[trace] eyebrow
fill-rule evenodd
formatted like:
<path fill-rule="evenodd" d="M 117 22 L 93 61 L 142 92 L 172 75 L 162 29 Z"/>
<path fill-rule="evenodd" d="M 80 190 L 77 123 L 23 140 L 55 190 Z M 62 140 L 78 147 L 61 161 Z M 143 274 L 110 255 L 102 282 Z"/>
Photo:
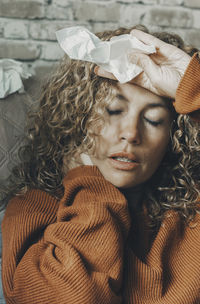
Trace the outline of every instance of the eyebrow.
<path fill-rule="evenodd" d="M 147 105 L 148 108 L 152 108 L 161 107 L 166 109 L 167 108 L 168 110 L 169 106 L 167 104 L 159 103 L 152 103 Z"/>
<path fill-rule="evenodd" d="M 117 93 L 116 96 L 117 99 L 122 100 L 128 102 L 128 100 L 124 95 Z"/>
<path fill-rule="evenodd" d="M 147 108 L 152 108 L 161 107 L 165 109 L 169 109 L 171 107 L 166 103 L 159 103 L 161 102 L 157 103 L 156 102 L 154 103 L 147 104 Z M 118 93 L 117 95 L 116 93 L 116 98 L 120 100 L 122 100 L 128 102 L 128 99 L 123 95 Z"/>

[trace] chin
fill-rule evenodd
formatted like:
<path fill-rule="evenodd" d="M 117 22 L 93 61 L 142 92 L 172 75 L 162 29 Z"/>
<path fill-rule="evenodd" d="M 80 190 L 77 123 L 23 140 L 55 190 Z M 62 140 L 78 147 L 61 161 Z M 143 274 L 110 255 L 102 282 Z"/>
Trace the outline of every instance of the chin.
<path fill-rule="evenodd" d="M 115 187 L 125 189 L 134 187 L 139 185 L 142 184 L 142 181 L 138 180 L 138 178 L 133 179 L 133 177 L 131 178 L 128 176 L 121 176 L 121 174 L 114 174 L 114 176 L 108 176 L 107 174 L 103 174 L 106 180 L 107 180 L 115 186 Z"/>
<path fill-rule="evenodd" d="M 117 183 L 114 184 L 113 182 L 113 185 L 120 189 L 124 189 L 133 188 L 141 184 L 142 183 L 131 182 L 133 183 L 124 183 L 123 182 L 119 183 L 115 184 Z"/>

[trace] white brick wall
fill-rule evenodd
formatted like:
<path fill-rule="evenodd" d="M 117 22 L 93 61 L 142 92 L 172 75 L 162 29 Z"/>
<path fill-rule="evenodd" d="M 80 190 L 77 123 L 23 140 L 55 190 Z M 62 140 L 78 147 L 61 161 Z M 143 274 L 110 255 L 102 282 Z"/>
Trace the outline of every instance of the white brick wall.
<path fill-rule="evenodd" d="M 200 48 L 200 0 L 98 0 L 8 0 L 0 0 L 0 58 L 11 58 L 19 60 L 26 61 L 35 65 L 42 62 L 51 63 L 57 60 L 64 54 L 56 42 L 55 31 L 66 26 L 82 25 L 95 32 L 101 31 L 105 29 L 114 29 L 120 26 L 128 27 L 140 23 L 145 25 L 151 30 L 166 30 L 180 34 L 188 43 Z"/>
<path fill-rule="evenodd" d="M 10 19 L 12 20 L 7 20 L 4 25 L 4 37 L 10 39 L 10 38 L 17 39 L 28 39 L 29 37 L 28 26 L 28 22 L 23 20 L 14 20 Z"/>

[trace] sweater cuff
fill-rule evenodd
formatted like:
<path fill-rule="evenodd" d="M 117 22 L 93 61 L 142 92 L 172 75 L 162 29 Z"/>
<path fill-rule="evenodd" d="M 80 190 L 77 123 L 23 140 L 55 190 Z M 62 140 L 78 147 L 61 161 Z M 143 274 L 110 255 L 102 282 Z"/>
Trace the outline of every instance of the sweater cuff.
<path fill-rule="evenodd" d="M 200 108 L 200 59 L 198 55 L 198 53 L 195 53 L 192 58 L 180 82 L 176 92 L 176 96 L 174 104 L 175 109 L 177 113 L 182 114 L 188 114 L 197 111 L 196 114 Z"/>
<path fill-rule="evenodd" d="M 75 168 L 69 171 L 63 180 L 63 184 L 65 188 L 65 192 L 63 197 L 61 201 L 64 202 L 69 195 L 69 192 L 72 193 L 72 189 L 77 189 L 84 188 L 87 194 L 88 203 L 97 200 L 100 202 L 113 202 L 118 205 L 121 205 L 128 208 L 127 201 L 124 195 L 120 191 L 120 190 L 111 183 L 104 178 L 97 166 L 84 165 Z"/>

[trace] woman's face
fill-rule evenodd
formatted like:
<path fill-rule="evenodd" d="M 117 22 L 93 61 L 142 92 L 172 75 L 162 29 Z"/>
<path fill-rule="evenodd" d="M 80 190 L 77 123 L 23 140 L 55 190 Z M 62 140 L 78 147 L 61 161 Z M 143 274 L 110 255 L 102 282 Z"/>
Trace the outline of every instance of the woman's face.
<path fill-rule="evenodd" d="M 132 84 L 119 84 L 116 97 L 106 110 L 105 126 L 101 129 L 100 135 L 96 137 L 95 156 L 91 156 L 92 163 L 97 166 L 106 180 L 107 180 L 117 187 L 122 188 L 134 187 L 148 180 L 158 168 L 160 163 L 164 156 L 170 137 L 170 128 L 172 120 L 172 115 L 168 107 L 165 99 L 158 96 L 145 89 Z"/>

